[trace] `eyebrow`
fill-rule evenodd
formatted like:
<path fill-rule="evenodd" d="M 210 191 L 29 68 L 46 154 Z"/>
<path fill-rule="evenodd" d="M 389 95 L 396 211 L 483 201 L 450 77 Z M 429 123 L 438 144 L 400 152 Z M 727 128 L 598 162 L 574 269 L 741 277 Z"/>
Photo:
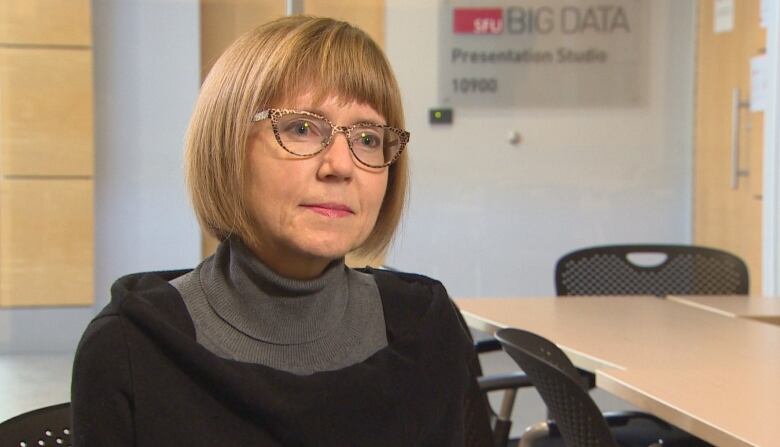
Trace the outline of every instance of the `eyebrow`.
<path fill-rule="evenodd" d="M 382 119 L 377 120 L 365 118 L 359 118 L 358 120 L 354 120 L 351 124 L 347 124 L 347 126 L 350 126 L 358 124 L 365 124 L 387 125 L 381 123 Z M 335 121 L 328 117 L 326 113 L 322 110 L 317 108 L 311 108 L 303 107 L 301 108 L 294 108 L 293 110 L 305 111 L 319 115 L 324 117 L 332 122 Z M 337 122 L 333 124 L 339 125 Z"/>
<path fill-rule="evenodd" d="M 326 115 L 323 110 L 316 108 L 310 108 L 304 107 L 302 108 L 295 108 L 292 110 L 297 110 L 306 111 L 325 117 L 326 117 Z"/>

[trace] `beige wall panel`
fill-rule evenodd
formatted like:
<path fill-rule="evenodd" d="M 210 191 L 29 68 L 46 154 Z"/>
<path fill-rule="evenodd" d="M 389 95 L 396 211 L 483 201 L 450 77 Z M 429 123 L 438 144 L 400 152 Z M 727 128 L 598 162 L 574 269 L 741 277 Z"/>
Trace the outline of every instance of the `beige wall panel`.
<path fill-rule="evenodd" d="M 380 46 L 384 46 L 385 23 L 384 4 L 384 0 L 304 0 L 304 7 L 305 13 L 309 15 L 331 17 L 337 19 L 346 21 L 362 29 L 370 35 Z"/>
<path fill-rule="evenodd" d="M 0 306 L 18 307 L 25 306 L 56 306 L 91 305 L 93 301 L 93 194 L 94 184 L 92 180 L 53 180 L 5 179 L 0 182 L 0 272 Z"/>
<path fill-rule="evenodd" d="M 91 45 L 91 25 L 90 0 L 0 0 L 0 44 L 72 45 Z"/>
<path fill-rule="evenodd" d="M 91 49 L 78 49 L 0 48 L 0 135 L 0 174 L 5 175 L 59 175 L 90 176 L 93 171 L 93 117 L 92 60 Z"/>
<path fill-rule="evenodd" d="M 285 2 L 281 0 L 201 0 L 201 78 L 204 78 L 216 60 L 233 41 L 242 34 L 262 24 L 285 15 Z"/>

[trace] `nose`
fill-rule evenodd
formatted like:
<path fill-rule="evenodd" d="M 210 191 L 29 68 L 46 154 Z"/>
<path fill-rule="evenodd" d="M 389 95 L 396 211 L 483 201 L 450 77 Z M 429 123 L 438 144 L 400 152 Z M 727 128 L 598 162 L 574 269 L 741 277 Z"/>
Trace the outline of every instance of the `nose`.
<path fill-rule="evenodd" d="M 352 177 L 355 166 L 353 161 L 346 134 L 343 132 L 337 132 L 332 138 L 328 147 L 323 151 L 322 162 L 319 169 L 318 174 L 322 179 L 347 179 Z"/>

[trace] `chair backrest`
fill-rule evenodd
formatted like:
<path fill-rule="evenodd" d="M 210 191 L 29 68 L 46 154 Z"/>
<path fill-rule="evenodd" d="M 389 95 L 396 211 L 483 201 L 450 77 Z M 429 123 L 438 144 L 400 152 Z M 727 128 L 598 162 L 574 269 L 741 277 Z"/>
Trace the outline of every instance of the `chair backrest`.
<path fill-rule="evenodd" d="M 0 423 L 0 446 L 19 447 L 31 447 L 48 446 L 67 447 L 71 446 L 71 408 L 70 403 L 63 403 L 34 410 L 17 416 Z"/>
<path fill-rule="evenodd" d="M 543 399 L 563 438 L 567 447 L 617 447 L 617 444 L 601 412 L 583 386 L 576 369 L 563 352 L 554 344 L 548 340 L 531 332 L 515 329 L 503 329 L 496 332 L 496 337 L 501 343 L 506 351 L 516 362 L 528 376 Z"/>
<path fill-rule="evenodd" d="M 675 294 L 684 295 L 720 295 L 735 294 L 744 295 L 748 294 L 749 280 L 747 267 L 739 257 L 724 251 L 710 248 L 680 245 L 616 245 L 586 248 L 572 252 L 564 256 L 557 262 L 555 272 L 556 291 L 559 296 L 576 295 L 650 295 L 663 296 Z M 661 258 L 662 262 L 649 265 L 638 264 L 631 258 L 644 255 Z"/>

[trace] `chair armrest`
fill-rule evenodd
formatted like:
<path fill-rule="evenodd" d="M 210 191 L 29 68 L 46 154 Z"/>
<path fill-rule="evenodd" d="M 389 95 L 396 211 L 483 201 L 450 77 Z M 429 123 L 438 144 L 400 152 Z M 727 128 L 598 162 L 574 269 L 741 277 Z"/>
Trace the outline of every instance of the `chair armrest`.
<path fill-rule="evenodd" d="M 483 392 L 487 392 L 499 390 L 514 389 L 533 386 L 530 380 L 525 373 L 517 371 L 515 372 L 507 373 L 495 375 L 478 377 L 477 380 L 480 388 Z"/>
<path fill-rule="evenodd" d="M 478 354 L 489 352 L 503 350 L 500 342 L 494 338 L 489 338 L 487 339 L 479 340 L 474 343 L 474 346 L 477 353 Z"/>

